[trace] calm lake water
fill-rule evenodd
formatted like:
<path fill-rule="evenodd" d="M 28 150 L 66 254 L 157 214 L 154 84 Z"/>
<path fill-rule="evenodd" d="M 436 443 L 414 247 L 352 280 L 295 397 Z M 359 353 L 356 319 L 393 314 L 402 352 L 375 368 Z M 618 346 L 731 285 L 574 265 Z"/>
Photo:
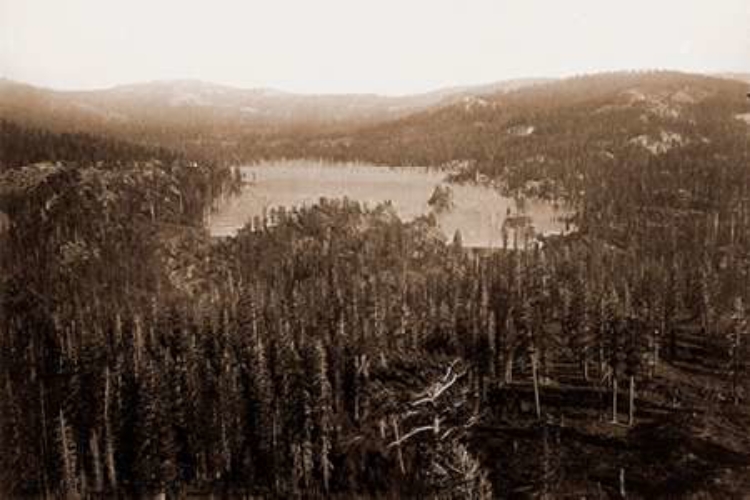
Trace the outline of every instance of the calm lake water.
<path fill-rule="evenodd" d="M 379 203 L 390 200 L 402 221 L 432 212 L 432 208 L 428 203 L 437 186 L 448 186 L 452 192 L 452 208 L 436 214 L 441 228 L 448 239 L 452 238 L 456 230 L 460 230 L 464 245 L 472 247 L 502 247 L 504 224 L 509 247 L 513 245 L 513 238 L 527 238 L 533 234 L 565 233 L 566 225 L 562 218 L 569 213 L 552 203 L 536 200 L 518 200 L 502 196 L 493 188 L 480 185 L 446 183 L 447 171 L 417 167 L 387 167 L 359 164 L 341 164 L 298 160 L 294 161 L 278 161 L 240 167 L 246 184 L 241 195 L 223 200 L 217 211 L 209 217 L 208 226 L 212 236 L 231 236 L 256 216 L 261 217 L 272 207 L 290 207 L 316 204 L 320 198 L 340 198 L 345 196 L 373 207 Z"/>

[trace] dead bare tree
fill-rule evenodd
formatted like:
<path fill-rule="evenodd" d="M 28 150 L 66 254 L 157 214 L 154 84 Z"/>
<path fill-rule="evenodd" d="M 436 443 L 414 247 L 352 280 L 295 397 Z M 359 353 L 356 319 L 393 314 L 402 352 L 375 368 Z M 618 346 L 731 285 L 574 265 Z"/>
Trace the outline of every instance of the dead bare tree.
<path fill-rule="evenodd" d="M 386 447 L 395 450 L 398 463 L 402 473 L 406 471 L 404 449 L 413 443 L 433 439 L 434 449 L 429 469 L 434 477 L 434 486 L 438 489 L 449 489 L 453 491 L 462 491 L 470 498 L 491 498 L 491 488 L 479 463 L 471 455 L 462 442 L 467 432 L 478 420 L 478 416 L 468 411 L 467 398 L 468 390 L 460 382 L 464 380 L 468 370 L 456 370 L 460 360 L 457 359 L 450 363 L 441 377 L 413 398 L 403 412 L 391 416 L 391 427 L 393 431 L 393 440 Z M 401 423 L 407 421 L 420 423 L 402 434 Z"/>

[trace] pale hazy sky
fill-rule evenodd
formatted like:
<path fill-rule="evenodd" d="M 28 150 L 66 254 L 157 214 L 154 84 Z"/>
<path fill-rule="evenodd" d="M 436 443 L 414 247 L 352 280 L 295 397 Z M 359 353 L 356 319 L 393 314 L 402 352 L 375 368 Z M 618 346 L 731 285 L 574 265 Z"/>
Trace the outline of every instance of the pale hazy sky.
<path fill-rule="evenodd" d="M 92 88 L 148 80 L 193 78 L 245 87 L 273 87 L 291 91 L 409 93 L 443 86 L 485 82 L 527 76 L 557 76 L 616 69 L 665 68 L 693 71 L 750 71 L 750 0 L 209 0 L 0 0 L 0 76 L 55 88 Z"/>

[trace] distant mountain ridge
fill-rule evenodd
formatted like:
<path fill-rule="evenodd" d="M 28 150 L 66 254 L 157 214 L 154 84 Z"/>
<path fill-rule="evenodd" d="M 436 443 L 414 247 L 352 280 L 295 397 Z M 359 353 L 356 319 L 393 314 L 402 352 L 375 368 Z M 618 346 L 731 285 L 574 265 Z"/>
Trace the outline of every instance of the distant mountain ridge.
<path fill-rule="evenodd" d="M 730 72 L 717 74 L 714 76 L 727 79 L 740 81 L 745 83 L 750 84 L 750 73 Z"/>
<path fill-rule="evenodd" d="M 620 126 L 630 144 L 652 153 L 681 147 L 681 142 L 702 140 L 699 135 L 684 128 L 715 104 L 725 106 L 730 98 L 734 111 L 726 116 L 735 127 L 735 116 L 746 121 L 747 114 L 744 84 L 750 82 L 750 74 L 703 75 L 686 73 L 641 71 L 604 73 L 563 79 L 528 78 L 464 87 L 451 87 L 414 95 L 388 96 L 373 94 L 299 94 L 265 88 L 245 89 L 194 80 L 153 81 L 85 91 L 56 91 L 0 78 L 0 120 L 58 132 L 83 132 L 191 152 L 200 152 L 232 162 L 279 156 L 291 157 L 310 156 L 370 160 L 383 163 L 430 164 L 471 159 L 494 163 L 509 149 L 547 149 L 548 142 L 541 139 L 554 135 L 597 136 L 604 156 L 612 152 L 607 144 L 618 139 L 612 126 Z M 563 111 L 578 129 L 578 133 L 566 126 L 552 127 Z M 654 121 L 667 120 L 682 122 L 658 124 Z"/>
<path fill-rule="evenodd" d="M 660 163 L 680 157 L 700 154 L 720 156 L 745 145 L 750 121 L 750 100 L 746 98 L 747 88 L 740 80 L 677 72 L 654 71 L 650 72 L 617 72 L 579 76 L 509 92 L 487 95 L 426 110 L 392 121 L 361 128 L 346 133 L 304 138 L 292 138 L 285 144 L 278 141 L 260 155 L 266 157 L 297 155 L 347 161 L 357 160 L 389 165 L 462 165 L 462 178 L 484 177 L 503 180 L 511 189 L 548 194 L 550 180 L 567 178 L 556 185 L 576 186 L 578 173 L 601 164 L 629 164 L 635 161 Z"/>
<path fill-rule="evenodd" d="M 341 123 L 371 123 L 394 119 L 435 106 L 451 103 L 467 97 L 510 90 L 547 81 L 543 79 L 519 79 L 474 86 L 453 87 L 414 95 L 390 96 L 371 94 L 299 94 L 264 88 L 245 89 L 195 80 L 175 80 L 128 84 L 100 90 L 74 91 L 59 91 L 37 87 L 5 79 L 0 81 L 0 117 L 21 122 L 31 121 L 34 126 L 42 125 L 46 122 L 56 128 L 88 131 L 92 128 L 115 128 L 135 125 L 180 126 L 204 126 L 208 129 L 246 127 L 277 127 L 307 125 L 329 126 Z"/>

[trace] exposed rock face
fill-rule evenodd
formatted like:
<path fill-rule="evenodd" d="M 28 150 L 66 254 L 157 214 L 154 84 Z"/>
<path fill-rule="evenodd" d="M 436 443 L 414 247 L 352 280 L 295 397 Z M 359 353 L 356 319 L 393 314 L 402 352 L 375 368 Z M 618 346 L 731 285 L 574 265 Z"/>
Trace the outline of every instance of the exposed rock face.
<path fill-rule="evenodd" d="M 506 131 L 509 135 L 520 136 L 528 136 L 533 134 L 536 128 L 532 125 L 519 125 L 510 128 Z"/>
<path fill-rule="evenodd" d="M 630 140 L 631 143 L 639 145 L 654 155 L 660 155 L 665 153 L 676 147 L 682 146 L 688 143 L 688 140 L 678 133 L 662 130 L 657 139 L 648 135 L 640 135 L 635 137 Z"/>

